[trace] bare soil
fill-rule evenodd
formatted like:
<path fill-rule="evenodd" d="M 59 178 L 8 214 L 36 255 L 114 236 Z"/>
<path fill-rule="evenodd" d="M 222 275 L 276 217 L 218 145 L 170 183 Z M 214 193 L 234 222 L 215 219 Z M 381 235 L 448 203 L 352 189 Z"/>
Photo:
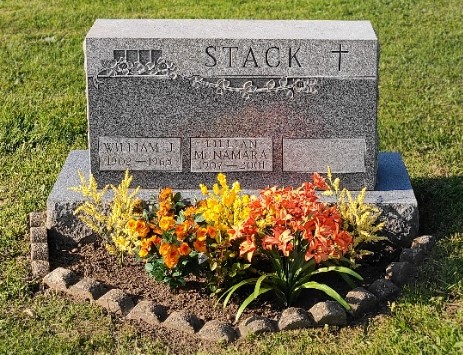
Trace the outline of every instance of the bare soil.
<path fill-rule="evenodd" d="M 186 286 L 176 290 L 171 290 L 168 286 L 158 282 L 151 278 L 144 269 L 144 264 L 131 257 L 125 258 L 122 264 L 118 258 L 109 254 L 104 247 L 95 242 L 87 243 L 69 248 L 57 245 L 50 241 L 50 268 L 63 267 L 73 270 L 79 277 L 89 277 L 104 283 L 112 288 L 120 288 L 137 299 L 149 299 L 166 307 L 169 315 L 172 311 L 187 310 L 205 321 L 216 319 L 227 322 L 232 323 L 240 302 L 244 299 L 244 294 L 236 296 L 225 310 L 220 304 L 216 306 L 216 299 L 210 296 L 207 286 L 202 280 L 193 277 L 187 281 Z M 381 253 L 376 253 L 374 258 L 364 260 L 363 266 L 357 270 L 365 280 L 356 284 L 365 288 L 379 277 L 384 276 L 386 266 L 393 260 L 397 260 L 398 251 L 385 247 Z M 161 327 L 152 327 L 152 333 L 156 339 L 169 346 L 176 353 L 193 353 L 201 347 L 201 342 L 197 339 L 192 342 L 191 336 Z M 241 317 L 242 320 L 251 315 L 262 315 L 277 321 L 283 309 L 270 294 L 251 304 Z M 326 294 L 313 290 L 306 290 L 294 306 L 308 310 L 316 303 L 327 299 Z M 335 274 L 322 280 L 338 291 L 343 297 L 349 290 L 348 285 Z"/>

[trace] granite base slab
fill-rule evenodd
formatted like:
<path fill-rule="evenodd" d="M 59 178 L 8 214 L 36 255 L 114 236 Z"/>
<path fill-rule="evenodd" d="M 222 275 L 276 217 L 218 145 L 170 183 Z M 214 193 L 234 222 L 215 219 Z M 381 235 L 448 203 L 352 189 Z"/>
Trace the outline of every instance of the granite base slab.
<path fill-rule="evenodd" d="M 382 211 L 381 219 L 386 223 L 384 230 L 385 234 L 393 244 L 400 246 L 409 246 L 412 240 L 417 236 L 419 223 L 418 204 L 412 188 L 407 170 L 400 154 L 395 152 L 383 152 L 378 155 L 377 181 L 375 190 L 367 192 L 366 201 L 375 205 Z M 78 193 L 70 191 L 70 187 L 80 185 L 78 171 L 82 172 L 88 177 L 90 170 L 89 150 L 77 150 L 70 153 L 47 200 L 47 221 L 46 226 L 51 237 L 55 239 L 58 245 L 74 245 L 88 238 L 92 238 L 92 232 L 74 216 L 73 211 L 85 199 Z M 200 190 L 180 190 L 183 197 L 188 199 L 201 198 Z M 159 189 L 141 189 L 140 198 L 148 199 L 157 193 Z M 255 189 L 243 192 L 256 194 Z"/>

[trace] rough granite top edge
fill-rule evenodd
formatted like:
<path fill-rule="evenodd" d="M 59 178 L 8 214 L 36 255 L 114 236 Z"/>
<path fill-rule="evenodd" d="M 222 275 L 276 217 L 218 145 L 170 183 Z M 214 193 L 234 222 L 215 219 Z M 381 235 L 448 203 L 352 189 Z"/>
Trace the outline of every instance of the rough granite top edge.
<path fill-rule="evenodd" d="M 245 39 L 284 39 L 343 40 L 378 41 L 377 37 L 370 21 L 308 20 L 228 20 L 217 19 L 213 20 L 201 19 L 97 19 L 87 34 L 86 39 L 95 38 L 174 38 L 207 39 L 212 38 Z"/>
<path fill-rule="evenodd" d="M 417 202 L 410 181 L 407 170 L 400 154 L 396 152 L 380 152 L 378 155 L 378 169 L 377 184 L 374 191 L 368 191 L 366 195 L 366 202 L 377 204 L 405 204 L 417 206 Z M 51 192 L 48 198 L 47 203 L 48 208 L 52 208 L 55 203 L 77 203 L 83 201 L 83 197 L 78 193 L 68 190 L 73 186 L 78 186 L 80 182 L 78 174 L 79 169 L 87 178 L 90 171 L 89 154 L 89 150 L 76 150 L 70 152 Z M 199 190 L 191 190 L 187 189 L 183 190 L 176 189 L 185 198 L 190 199 L 199 198 L 202 196 Z M 139 194 L 141 198 L 146 199 L 152 197 L 157 191 L 157 189 L 141 189 Z M 257 195 L 257 191 L 253 190 L 243 190 L 244 193 Z M 354 197 L 358 192 L 352 191 Z M 323 197 L 324 200 L 330 201 L 330 199 Z"/>

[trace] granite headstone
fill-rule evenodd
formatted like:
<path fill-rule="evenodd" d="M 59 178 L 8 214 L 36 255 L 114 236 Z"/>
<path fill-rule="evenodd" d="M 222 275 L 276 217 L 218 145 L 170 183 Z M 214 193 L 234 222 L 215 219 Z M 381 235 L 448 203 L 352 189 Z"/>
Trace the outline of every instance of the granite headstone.
<path fill-rule="evenodd" d="M 172 20 L 97 20 L 85 38 L 90 158 L 91 172 L 101 184 L 120 182 L 124 170 L 129 169 L 134 177 L 134 184 L 146 188 L 159 188 L 167 185 L 179 189 L 196 189 L 200 183 L 211 183 L 218 172 L 226 172 L 231 180 L 239 180 L 244 188 L 255 189 L 268 185 L 299 185 L 313 172 L 326 173 L 328 165 L 349 189 L 374 188 L 376 182 L 377 158 L 378 40 L 369 21 Z"/>
<path fill-rule="evenodd" d="M 377 152 L 377 121 L 379 43 L 369 21 L 270 21 L 238 20 L 97 20 L 85 38 L 89 135 L 89 150 L 71 151 L 47 201 L 47 229 L 65 243 L 76 243 L 92 234 L 74 215 L 74 210 L 85 198 L 68 188 L 79 185 L 78 169 L 88 176 L 91 171 L 101 186 L 108 183 L 118 184 L 127 168 L 134 177 L 133 186 L 141 185 L 140 196 L 149 200 L 161 187 L 171 186 L 187 198 L 200 197 L 199 183 L 212 184 L 218 172 L 226 172 L 230 182 L 237 179 L 248 194 L 268 185 L 298 185 L 309 178 L 311 172 L 325 172 L 328 166 L 354 194 L 365 185 L 369 190 L 365 201 L 376 205 L 382 212 L 381 219 L 386 223 L 384 231 L 392 242 L 408 246 L 418 231 L 418 207 L 405 165 L 399 153 Z"/>

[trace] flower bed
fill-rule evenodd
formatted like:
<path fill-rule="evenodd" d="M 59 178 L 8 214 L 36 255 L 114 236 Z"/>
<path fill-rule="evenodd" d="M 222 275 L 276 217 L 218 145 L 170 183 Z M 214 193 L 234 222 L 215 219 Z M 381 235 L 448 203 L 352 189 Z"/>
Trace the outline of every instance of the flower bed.
<path fill-rule="evenodd" d="M 235 181 L 230 187 L 224 174 L 218 174 L 217 181 L 210 190 L 206 185 L 199 185 L 205 199 L 189 204 L 170 188 L 163 188 L 153 203 L 146 203 L 136 198 L 138 189 L 129 193 L 131 179 L 128 172 L 119 186 L 107 186 L 99 191 L 92 176 L 87 182 L 81 174 L 81 186 L 74 188 L 89 199 L 76 209 L 77 216 L 97 233 L 109 253 L 118 256 L 122 264 L 127 256 L 133 256 L 143 263 L 147 272 L 156 280 L 168 285 L 174 290 L 186 286 L 186 280 L 194 276 L 200 281 L 202 290 L 207 290 L 226 307 L 237 290 L 244 288 L 238 299 L 241 304 L 236 313 L 235 322 L 250 303 L 266 293 L 273 294 L 283 307 L 293 306 L 304 289 L 314 289 L 324 293 L 349 311 L 349 306 L 337 291 L 325 282 L 323 274 L 339 274 L 348 286 L 355 287 L 354 279 L 363 280 L 355 270 L 364 255 L 372 254 L 364 247 L 384 239 L 377 234 L 383 225 L 378 223 L 379 211 L 374 207 L 363 203 L 365 189 L 354 199 L 346 189 L 340 190 L 340 179 L 333 179 L 329 170 L 327 180 L 315 173 L 311 182 L 306 182 L 297 188 L 283 188 L 273 187 L 262 190 L 258 197 L 240 194 L 240 183 Z M 331 204 L 320 202 L 317 191 L 337 197 L 337 203 Z M 110 187 L 115 195 L 109 207 L 104 205 L 103 197 Z"/>

